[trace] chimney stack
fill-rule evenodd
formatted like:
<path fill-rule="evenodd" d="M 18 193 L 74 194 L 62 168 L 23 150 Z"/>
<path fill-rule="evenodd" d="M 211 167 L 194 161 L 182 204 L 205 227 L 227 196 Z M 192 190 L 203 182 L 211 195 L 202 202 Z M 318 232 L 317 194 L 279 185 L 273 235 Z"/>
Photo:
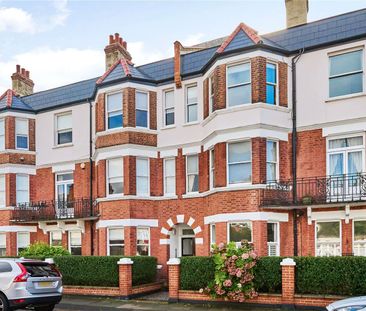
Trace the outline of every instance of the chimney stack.
<path fill-rule="evenodd" d="M 20 65 L 16 65 L 16 72 L 12 74 L 11 78 L 12 80 L 12 89 L 17 95 L 22 96 L 33 94 L 34 83 L 30 78 L 30 72 L 24 68 L 23 67 L 22 69 Z"/>
<path fill-rule="evenodd" d="M 308 4 L 308 0 L 285 0 L 286 10 L 286 16 L 287 28 L 289 28 L 307 23 L 307 15 L 309 7 Z"/>
<path fill-rule="evenodd" d="M 130 54 L 127 50 L 127 42 L 123 40 L 118 33 L 113 34 L 115 35 L 109 35 L 109 44 L 105 47 L 104 52 L 105 50 L 106 70 L 108 70 L 114 63 L 123 58 L 131 62 L 132 58 Z"/>

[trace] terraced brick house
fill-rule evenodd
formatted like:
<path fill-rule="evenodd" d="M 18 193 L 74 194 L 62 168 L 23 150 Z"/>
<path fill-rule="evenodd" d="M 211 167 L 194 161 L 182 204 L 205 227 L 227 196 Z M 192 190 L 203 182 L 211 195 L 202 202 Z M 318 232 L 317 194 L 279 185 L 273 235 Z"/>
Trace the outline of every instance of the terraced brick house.
<path fill-rule="evenodd" d="M 250 240 L 260 255 L 303 256 L 366 255 L 366 198 L 365 149 L 366 113 L 365 72 L 366 9 L 307 23 L 307 0 L 286 0 L 288 28 L 261 36 L 253 29 L 242 23 L 227 37 L 188 47 L 174 42 L 174 57 L 136 67 L 125 41 L 117 34 L 111 36 L 105 49 L 106 72 L 98 77 L 49 90 L 33 93 L 33 82 L 28 71 L 18 66 L 12 77 L 12 88 L 2 95 L 0 101 L 0 254 L 12 256 L 31 243 L 38 241 L 66 247 L 75 255 L 155 255 L 165 271 L 168 258 L 192 255 L 209 255 L 211 243 Z"/>

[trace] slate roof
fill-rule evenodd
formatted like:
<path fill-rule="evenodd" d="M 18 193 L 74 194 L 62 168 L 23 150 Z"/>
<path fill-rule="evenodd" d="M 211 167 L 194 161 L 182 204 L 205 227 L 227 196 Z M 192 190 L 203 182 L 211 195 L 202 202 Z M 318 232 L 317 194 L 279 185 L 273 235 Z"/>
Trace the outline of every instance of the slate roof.
<path fill-rule="evenodd" d="M 203 49 L 201 50 L 181 55 L 181 75 L 186 76 L 201 73 L 207 64 L 222 53 L 229 54 L 244 48 L 256 48 L 264 46 L 268 49 L 276 49 L 288 55 L 298 52 L 302 48 L 310 49 L 356 38 L 366 37 L 366 9 L 362 9 L 283 30 L 258 36 L 256 31 L 243 23 L 239 24 L 231 35 L 199 44 Z M 123 79 L 134 79 L 158 83 L 174 80 L 174 57 L 163 60 L 135 67 L 132 63 L 124 60 L 116 63 L 103 76 L 44 91 L 20 98 L 12 94 L 11 99 L 12 106 L 7 105 L 7 96 L 0 97 L 0 109 L 11 108 L 35 112 L 75 103 L 84 102 L 95 95 L 96 89 L 104 84 L 117 82 Z"/>
<path fill-rule="evenodd" d="M 29 111 L 33 111 L 33 110 L 30 106 L 23 102 L 20 98 L 16 96 L 15 92 L 9 89 L 4 93 L 4 94 L 0 96 L 0 110 L 10 108 L 18 110 Z"/>

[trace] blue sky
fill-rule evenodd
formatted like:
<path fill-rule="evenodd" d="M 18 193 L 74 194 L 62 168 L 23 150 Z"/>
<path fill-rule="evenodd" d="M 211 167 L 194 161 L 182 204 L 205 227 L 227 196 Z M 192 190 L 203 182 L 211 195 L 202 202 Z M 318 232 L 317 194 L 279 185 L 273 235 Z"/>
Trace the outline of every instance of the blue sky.
<path fill-rule="evenodd" d="M 104 70 L 104 54 L 103 49 L 107 42 L 109 34 L 117 32 L 126 40 L 136 65 L 172 56 L 173 41 L 177 40 L 189 45 L 227 35 L 242 21 L 262 33 L 278 30 L 285 27 L 285 0 L 258 0 L 254 1 L 244 0 L 232 1 L 228 0 L 204 1 L 193 0 L 159 1 L 73 1 L 69 0 L 51 1 L 10 1 L 0 0 L 0 93 L 11 86 L 10 76 L 18 63 L 30 70 L 37 91 L 101 75 Z M 366 7 L 366 0 L 310 0 L 309 21 L 315 20 Z"/>

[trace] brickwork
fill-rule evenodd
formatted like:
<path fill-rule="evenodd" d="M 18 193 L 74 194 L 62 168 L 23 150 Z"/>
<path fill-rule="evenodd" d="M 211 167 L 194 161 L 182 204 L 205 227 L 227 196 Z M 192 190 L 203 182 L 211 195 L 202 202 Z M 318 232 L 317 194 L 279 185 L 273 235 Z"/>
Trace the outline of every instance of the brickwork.
<path fill-rule="evenodd" d="M 156 134 L 136 132 L 134 131 L 124 131 L 109 134 L 108 135 L 98 136 L 96 140 L 96 148 L 101 148 L 119 145 L 128 144 L 132 144 L 148 146 L 157 146 L 157 136 Z"/>
<path fill-rule="evenodd" d="M 163 159 L 161 158 L 150 158 L 150 195 L 153 196 L 162 196 L 164 191 L 163 178 Z"/>
<path fill-rule="evenodd" d="M 182 155 L 182 149 L 178 149 L 178 155 L 176 158 L 176 194 L 180 197 L 184 194 L 186 193 L 186 165 L 185 161 L 186 157 Z"/>
<path fill-rule="evenodd" d="M 123 160 L 124 166 L 123 164 L 125 180 L 124 185 L 124 194 L 127 195 L 135 195 L 136 193 L 136 157 L 134 156 L 125 156 Z"/>
<path fill-rule="evenodd" d="M 215 179 L 214 177 L 215 183 L 215 187 L 224 187 L 227 185 L 226 166 L 227 159 L 226 158 L 226 143 L 219 143 L 214 146 L 215 159 Z"/>
<path fill-rule="evenodd" d="M 251 58 L 251 75 L 252 97 L 252 103 L 256 103 L 261 102 L 265 103 L 266 101 L 266 59 L 263 57 L 258 56 L 260 57 Z"/>
<path fill-rule="evenodd" d="M 181 76 L 181 58 L 180 51 L 182 46 L 180 42 L 179 41 L 175 41 L 174 44 L 174 81 L 177 89 L 182 87 Z"/>
<path fill-rule="evenodd" d="M 7 116 L 5 119 L 5 148 L 8 149 L 15 149 L 15 117 L 11 116 Z"/>
<path fill-rule="evenodd" d="M 101 132 L 105 130 L 106 129 L 105 122 L 105 93 L 100 93 L 97 98 L 96 103 L 96 132 Z"/>
<path fill-rule="evenodd" d="M 203 151 L 203 147 L 199 156 L 199 192 L 204 192 L 209 190 L 209 151 Z"/>
<path fill-rule="evenodd" d="M 123 117 L 124 115 L 123 122 L 123 126 L 126 127 L 135 127 L 136 123 L 135 102 L 136 90 L 133 88 L 128 87 L 130 88 L 125 88 L 123 91 Z"/>
<path fill-rule="evenodd" d="M 150 124 L 150 129 L 155 130 L 157 129 L 157 93 L 152 91 L 150 91 L 149 94 L 149 115 L 150 119 L 149 126 Z"/>
<path fill-rule="evenodd" d="M 285 107 L 289 106 L 288 105 L 288 67 L 287 63 L 283 62 L 279 62 L 278 65 L 278 80 L 279 87 L 279 105 Z"/>
<path fill-rule="evenodd" d="M 3 164 L 20 164 L 31 165 L 35 165 L 35 154 L 21 153 L 21 151 L 18 153 L 1 153 L 0 156 L 0 165 Z"/>
<path fill-rule="evenodd" d="M 253 239 L 252 237 L 254 247 L 257 251 L 259 256 L 266 256 L 268 255 L 267 246 L 267 221 L 254 221 L 253 220 L 252 225 Z"/>
<path fill-rule="evenodd" d="M 122 297 L 127 297 L 131 296 L 132 292 L 132 262 L 129 264 L 119 263 L 119 292 Z"/>
<path fill-rule="evenodd" d="M 264 138 L 256 137 L 258 138 L 253 138 L 251 139 L 252 147 L 252 183 L 254 184 L 258 184 L 265 183 L 266 179 L 266 139 Z"/>
<path fill-rule="evenodd" d="M 178 301 L 179 297 L 180 277 L 180 266 L 178 262 L 178 264 L 173 262 L 169 263 L 168 261 L 168 268 L 169 272 L 168 276 L 169 282 L 169 300 L 172 301 Z"/>
<path fill-rule="evenodd" d="M 31 151 L 35 151 L 36 149 L 36 143 L 35 139 L 36 135 L 35 131 L 35 119 L 29 119 L 29 150 Z"/>
<path fill-rule="evenodd" d="M 205 119 L 208 117 L 209 113 L 209 78 L 208 78 L 203 81 L 203 118 Z"/>
<path fill-rule="evenodd" d="M 213 81 L 215 93 L 214 94 L 214 102 L 213 111 L 214 111 L 226 108 L 226 65 L 224 64 L 216 67 L 214 71 L 214 81 Z"/>
<path fill-rule="evenodd" d="M 97 176 L 97 181 L 98 179 L 97 188 L 97 196 L 100 197 L 105 197 L 106 195 L 106 160 L 100 160 L 97 165 L 97 170 L 96 168 Z"/>

